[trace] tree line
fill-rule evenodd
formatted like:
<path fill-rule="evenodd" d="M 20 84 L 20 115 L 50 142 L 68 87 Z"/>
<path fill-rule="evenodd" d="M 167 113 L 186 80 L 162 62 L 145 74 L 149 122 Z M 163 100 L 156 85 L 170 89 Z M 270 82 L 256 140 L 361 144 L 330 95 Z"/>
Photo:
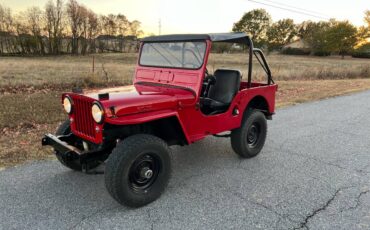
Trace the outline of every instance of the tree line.
<path fill-rule="evenodd" d="M 141 23 L 136 20 L 130 22 L 124 14 L 118 14 L 98 15 L 90 9 L 74 0 L 69 0 L 65 2 L 62 0 L 49 0 L 43 8 L 37 7 L 31 7 L 22 12 L 13 14 L 10 8 L 0 5 L 0 55 L 16 54 L 31 55 L 40 55 L 69 53 L 74 55 L 109 51 L 118 52 L 133 51 L 137 49 L 137 37 L 143 34 L 141 27 Z"/>
<path fill-rule="evenodd" d="M 364 16 L 365 25 L 360 27 L 356 27 L 348 21 L 340 21 L 333 19 L 326 21 L 312 22 L 314 21 L 305 21 L 299 24 L 295 24 L 293 20 L 288 18 L 273 22 L 269 13 L 263 9 L 255 9 L 244 14 L 241 19 L 234 24 L 232 30 L 235 32 L 245 32 L 250 35 L 256 45 L 260 47 L 264 47 L 270 50 L 281 50 L 285 45 L 297 40 L 303 40 L 310 48 L 310 52 L 316 55 L 329 55 L 333 53 L 343 55 L 348 54 L 357 49 L 368 49 L 370 53 L 370 10 L 365 11 L 365 18 Z"/>

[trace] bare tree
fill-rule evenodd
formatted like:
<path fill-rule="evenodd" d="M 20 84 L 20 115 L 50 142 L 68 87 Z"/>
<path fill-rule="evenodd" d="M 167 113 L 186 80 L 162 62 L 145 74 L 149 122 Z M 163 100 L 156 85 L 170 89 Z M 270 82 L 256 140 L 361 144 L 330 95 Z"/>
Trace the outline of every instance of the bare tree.
<path fill-rule="evenodd" d="M 102 33 L 107 35 L 114 36 L 116 35 L 117 27 L 116 20 L 116 16 L 112 14 L 109 14 L 109 15 L 101 17 L 102 25 L 103 30 Z"/>
<path fill-rule="evenodd" d="M 118 35 L 123 35 L 121 36 L 127 35 L 127 34 L 129 31 L 130 23 L 126 17 L 125 15 L 119 14 L 116 17 L 116 26 Z"/>
<path fill-rule="evenodd" d="M 81 27 L 84 21 L 83 20 L 83 16 L 85 9 L 84 7 L 80 6 L 78 2 L 75 0 L 69 0 L 67 7 L 68 20 L 70 27 L 70 28 L 72 35 L 72 54 L 78 54 L 78 40 L 80 36 L 81 31 Z"/>
<path fill-rule="evenodd" d="M 81 23 L 80 28 L 81 32 L 80 36 L 81 50 L 81 54 L 84 55 L 86 54 L 88 46 L 88 35 L 89 25 L 89 21 L 88 14 L 89 16 L 89 11 L 86 7 L 81 5 L 80 7 Z"/>
<path fill-rule="evenodd" d="M 5 11 L 4 7 L 0 4 L 0 32 L 4 32 L 5 30 Z"/>
<path fill-rule="evenodd" d="M 60 48 L 62 39 L 63 27 L 62 21 L 63 17 L 63 1 L 61 0 L 56 0 L 56 1 L 55 5 L 52 0 L 49 0 L 46 5 L 45 8 L 45 12 L 46 30 L 48 35 L 49 45 L 49 53 L 57 54 L 60 52 Z"/>
<path fill-rule="evenodd" d="M 0 3 L 0 53 L 4 53 L 6 49 L 8 52 L 8 45 L 10 32 L 10 28 L 12 24 L 12 20 L 11 13 L 9 8 L 3 7 Z"/>
<path fill-rule="evenodd" d="M 142 32 L 144 31 L 140 30 L 141 24 L 142 23 L 136 20 L 135 20 L 131 22 L 130 23 L 130 33 L 129 35 L 135 36 L 137 37 L 142 35 L 144 33 Z"/>
<path fill-rule="evenodd" d="M 10 32 L 8 33 L 15 32 L 12 30 L 13 24 L 13 19 L 12 15 L 11 10 L 10 8 L 4 7 L 0 4 L 0 31 L 5 32 Z"/>
<path fill-rule="evenodd" d="M 14 18 L 12 14 L 11 9 L 6 7 L 0 6 L 0 24 L 1 40 L 0 44 L 1 52 L 4 53 L 15 53 L 19 52 L 16 39 L 16 30 Z"/>
<path fill-rule="evenodd" d="M 16 37 L 14 45 L 13 45 L 15 50 L 19 53 L 24 54 L 31 53 L 31 48 L 28 42 L 30 35 L 29 36 L 29 31 L 25 22 L 25 18 L 23 13 L 21 12 L 14 17 L 14 30 Z"/>
<path fill-rule="evenodd" d="M 38 46 L 38 52 L 41 54 L 45 54 L 44 43 L 43 44 L 42 33 L 43 23 L 42 16 L 43 12 L 42 11 L 39 7 L 30 7 L 32 8 L 28 8 L 25 14 L 26 20 L 27 21 L 30 32 Z"/>
<path fill-rule="evenodd" d="M 116 17 L 116 22 L 117 32 L 118 38 L 117 36 L 118 42 L 118 50 L 121 52 L 125 50 L 125 43 L 124 36 L 128 34 L 129 32 L 130 27 L 130 23 L 128 19 L 124 15 L 120 14 L 119 13 Z"/>
<path fill-rule="evenodd" d="M 95 47 L 95 42 L 94 40 L 96 36 L 97 36 L 99 32 L 99 28 L 98 17 L 93 11 L 89 10 L 87 16 L 88 22 L 87 37 L 89 44 L 90 52 L 95 52 L 96 48 Z"/>
<path fill-rule="evenodd" d="M 10 9 L 5 7 L 0 4 L 0 53 L 4 53 L 45 54 L 59 54 L 66 51 L 76 55 L 80 53 L 83 54 L 95 52 L 98 44 L 99 51 L 125 52 L 127 45 L 131 46 L 136 36 L 142 35 L 139 21 L 129 21 L 124 14 L 111 14 L 99 16 L 76 0 L 69 0 L 65 6 L 62 0 L 48 0 L 43 10 L 37 7 L 30 7 L 26 11 L 13 15 Z"/>

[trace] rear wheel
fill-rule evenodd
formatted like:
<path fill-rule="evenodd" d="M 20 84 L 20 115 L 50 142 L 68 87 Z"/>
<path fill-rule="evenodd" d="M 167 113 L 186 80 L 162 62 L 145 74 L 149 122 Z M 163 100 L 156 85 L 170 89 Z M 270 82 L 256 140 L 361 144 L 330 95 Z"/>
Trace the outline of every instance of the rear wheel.
<path fill-rule="evenodd" d="M 231 136 L 231 144 L 234 151 L 236 153 L 242 157 L 247 158 L 256 157 L 262 149 L 264 145 L 266 137 L 267 131 L 267 123 L 266 119 L 264 115 L 261 111 L 251 109 L 248 110 L 246 115 L 243 119 L 241 127 L 236 129 L 232 131 Z"/>
<path fill-rule="evenodd" d="M 55 154 L 58 160 L 65 166 L 73 170 L 78 171 L 82 171 L 83 167 L 79 160 L 77 159 L 70 159 L 66 157 L 62 157 L 64 156 L 59 152 L 55 150 Z M 71 133 L 70 125 L 70 121 L 68 120 L 67 120 L 61 124 L 58 128 L 56 132 L 57 137 L 58 136 L 63 135 L 67 135 Z M 95 168 L 100 165 L 100 162 L 96 162 L 98 161 L 94 162 L 90 162 L 89 165 L 89 169 L 91 169 Z"/>
<path fill-rule="evenodd" d="M 127 138 L 118 144 L 109 157 L 106 165 L 105 174 L 105 184 L 108 191 L 115 200 L 122 204 L 132 207 L 139 207 L 147 204 L 157 199 L 163 192 L 168 183 L 171 172 L 170 150 L 166 143 L 161 139 L 152 135 L 140 134 L 131 136 Z"/>

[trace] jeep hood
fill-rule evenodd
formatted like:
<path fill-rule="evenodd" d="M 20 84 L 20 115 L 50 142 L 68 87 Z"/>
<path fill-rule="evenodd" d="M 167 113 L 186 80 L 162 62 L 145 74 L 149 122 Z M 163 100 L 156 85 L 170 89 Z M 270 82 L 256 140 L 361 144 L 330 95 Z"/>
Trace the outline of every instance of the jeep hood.
<path fill-rule="evenodd" d="M 85 96 L 92 98 L 100 102 L 103 106 L 107 116 L 110 117 L 116 117 L 161 110 L 174 110 L 180 107 L 194 104 L 196 99 L 195 92 L 185 88 L 179 88 L 168 85 L 164 85 L 160 86 L 156 85 L 139 85 L 134 85 L 96 90 L 92 90 L 85 92 Z"/>

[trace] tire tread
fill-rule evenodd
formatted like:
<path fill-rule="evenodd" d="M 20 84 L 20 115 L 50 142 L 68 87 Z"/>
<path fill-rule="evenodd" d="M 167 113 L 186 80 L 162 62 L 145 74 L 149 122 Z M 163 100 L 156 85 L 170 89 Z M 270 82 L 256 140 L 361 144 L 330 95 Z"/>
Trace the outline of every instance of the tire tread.
<path fill-rule="evenodd" d="M 235 153 L 244 158 L 251 158 L 256 156 L 261 151 L 259 150 L 256 154 L 252 154 L 249 152 L 244 150 L 248 150 L 242 145 L 245 145 L 243 136 L 243 132 L 246 130 L 249 120 L 254 118 L 256 117 L 263 116 L 266 127 L 261 149 L 262 149 L 263 146 L 267 135 L 267 128 L 266 119 L 264 115 L 261 111 L 253 109 L 248 109 L 242 121 L 241 127 L 240 127 L 236 129 L 231 132 L 231 146 Z"/>
<path fill-rule="evenodd" d="M 106 164 L 105 177 L 105 184 L 107 189 L 109 193 L 114 199 L 120 203 L 133 207 L 137 207 L 142 206 L 143 202 L 138 202 L 125 200 L 122 196 L 119 195 L 119 188 L 116 186 L 121 183 L 122 179 L 119 172 L 122 168 L 124 163 L 130 159 L 131 155 L 136 153 L 136 147 L 148 144 L 157 144 L 164 148 L 170 154 L 170 150 L 167 144 L 161 139 L 157 137 L 152 135 L 142 134 L 137 134 L 129 137 L 118 143 L 110 155 L 108 159 Z M 171 169 L 168 169 L 170 174 Z M 168 180 L 167 182 L 164 187 L 166 187 Z"/>

